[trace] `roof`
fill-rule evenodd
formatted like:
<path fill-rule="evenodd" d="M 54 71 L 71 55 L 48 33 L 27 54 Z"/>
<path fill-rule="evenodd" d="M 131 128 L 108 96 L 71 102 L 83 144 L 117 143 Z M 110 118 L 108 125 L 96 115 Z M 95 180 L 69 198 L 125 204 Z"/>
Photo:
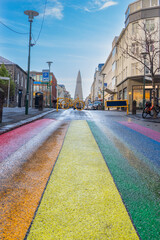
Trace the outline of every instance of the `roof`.
<path fill-rule="evenodd" d="M 0 64 L 1 64 L 5 63 L 3 64 L 8 65 L 6 64 L 10 65 L 13 64 L 11 65 L 15 64 L 14 65 L 16 64 L 12 62 L 7 59 L 0 56 Z"/>

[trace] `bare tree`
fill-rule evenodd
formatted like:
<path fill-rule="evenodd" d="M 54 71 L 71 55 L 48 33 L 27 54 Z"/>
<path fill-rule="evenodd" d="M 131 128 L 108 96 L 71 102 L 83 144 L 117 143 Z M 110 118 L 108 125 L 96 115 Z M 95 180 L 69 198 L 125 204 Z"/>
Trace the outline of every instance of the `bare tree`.
<path fill-rule="evenodd" d="M 151 77 L 153 90 L 152 92 L 153 102 L 155 108 L 157 104 L 155 90 L 156 92 L 155 79 L 156 73 L 159 71 L 160 67 L 160 46 L 159 31 L 158 26 L 156 27 L 154 23 L 149 23 L 143 22 L 141 23 L 136 23 L 136 24 L 133 35 L 129 35 L 129 33 L 125 34 L 126 36 L 123 45 L 120 43 L 118 46 L 123 56 L 126 58 L 130 57 L 140 63 L 139 66 L 143 69 L 148 69 L 149 75 Z M 154 110 L 154 117 L 156 117 L 156 113 Z"/>

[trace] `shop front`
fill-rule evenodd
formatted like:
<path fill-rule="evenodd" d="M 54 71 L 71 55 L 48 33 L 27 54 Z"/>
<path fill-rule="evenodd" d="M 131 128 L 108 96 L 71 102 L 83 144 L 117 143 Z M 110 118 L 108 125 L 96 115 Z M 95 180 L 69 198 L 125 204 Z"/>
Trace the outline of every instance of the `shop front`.
<path fill-rule="evenodd" d="M 132 101 L 135 100 L 136 100 L 137 103 L 137 107 L 138 109 L 142 109 L 143 107 L 143 85 L 135 85 L 133 86 L 132 87 Z M 153 89 L 151 85 L 147 85 L 149 86 L 145 86 L 145 101 L 151 101 L 152 99 L 152 91 Z M 156 88 L 156 98 L 159 98 L 160 94 L 160 85 L 157 85 Z"/>

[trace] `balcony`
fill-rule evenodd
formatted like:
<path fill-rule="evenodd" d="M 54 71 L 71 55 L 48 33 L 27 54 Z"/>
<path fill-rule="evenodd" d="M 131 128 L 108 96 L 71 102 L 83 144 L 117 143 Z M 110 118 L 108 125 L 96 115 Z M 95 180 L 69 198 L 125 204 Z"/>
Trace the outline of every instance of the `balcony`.
<path fill-rule="evenodd" d="M 159 6 L 160 4 L 159 0 L 139 0 L 135 2 L 134 2 L 129 5 L 125 15 L 126 21 L 128 17 L 128 16 L 133 13 L 139 10 L 153 7 Z"/>

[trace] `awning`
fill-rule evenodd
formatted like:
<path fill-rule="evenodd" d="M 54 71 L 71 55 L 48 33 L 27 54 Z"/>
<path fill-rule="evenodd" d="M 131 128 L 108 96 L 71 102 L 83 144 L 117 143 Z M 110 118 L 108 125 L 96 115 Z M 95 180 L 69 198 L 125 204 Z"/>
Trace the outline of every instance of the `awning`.
<path fill-rule="evenodd" d="M 106 88 L 103 90 L 110 94 L 115 94 L 116 92 L 115 91 L 108 88 Z"/>

